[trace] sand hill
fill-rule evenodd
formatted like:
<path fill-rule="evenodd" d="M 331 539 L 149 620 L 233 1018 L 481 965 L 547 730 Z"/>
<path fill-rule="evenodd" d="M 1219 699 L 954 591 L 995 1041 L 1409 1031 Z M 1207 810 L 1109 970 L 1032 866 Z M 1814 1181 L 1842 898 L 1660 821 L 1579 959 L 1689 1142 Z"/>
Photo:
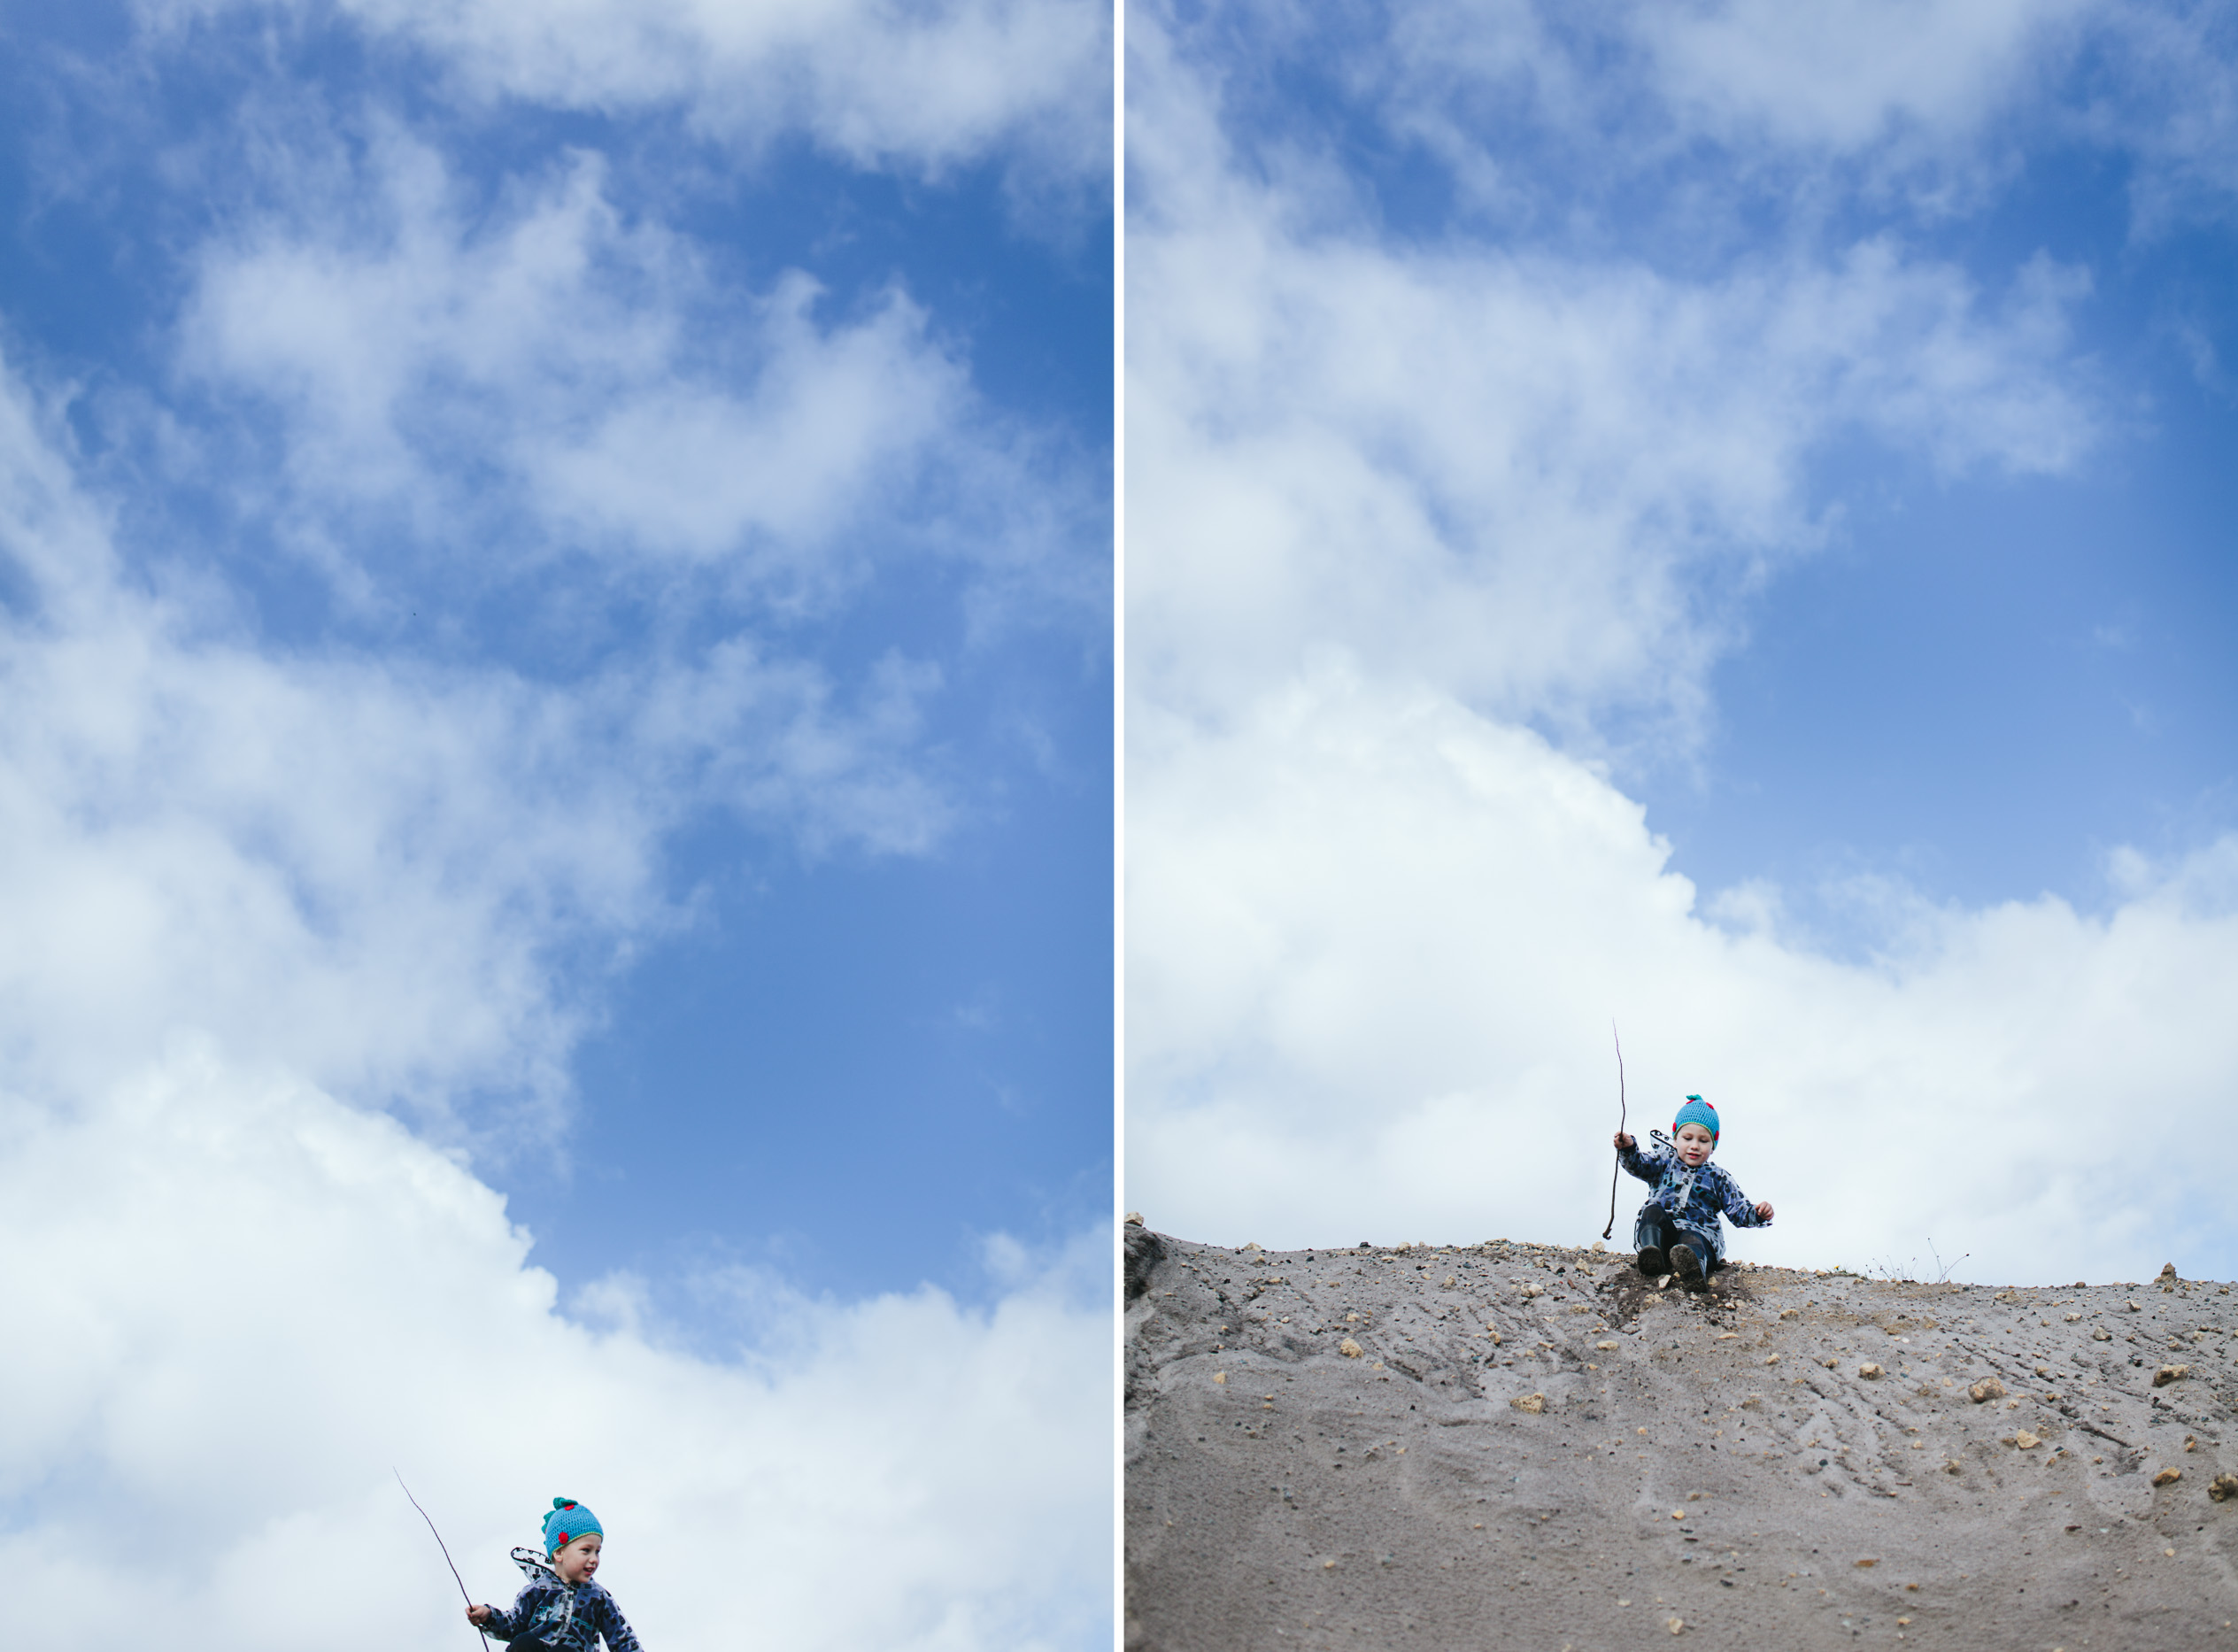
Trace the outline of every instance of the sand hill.
<path fill-rule="evenodd" d="M 1126 1320 L 1126 1640 L 1146 1652 L 1246 1652 L 1246 1648 L 1523 1648 L 1593 1652 L 1696 1636 L 1777 1649 L 1872 1642 L 1962 1648 L 2238 1648 L 2238 1301 L 2226 1285 L 2178 1279 L 2041 1290 L 1910 1283 L 1735 1265 L 1700 1294 L 1654 1288 L 1618 1254 L 1499 1241 L 1467 1247 L 1260 1252 L 1192 1245 L 1130 1224 Z"/>

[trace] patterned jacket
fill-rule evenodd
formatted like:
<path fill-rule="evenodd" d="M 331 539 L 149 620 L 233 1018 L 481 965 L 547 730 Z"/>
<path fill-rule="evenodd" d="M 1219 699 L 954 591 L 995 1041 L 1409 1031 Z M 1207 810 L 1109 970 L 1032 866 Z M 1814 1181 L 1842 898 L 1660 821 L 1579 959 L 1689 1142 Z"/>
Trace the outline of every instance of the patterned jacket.
<path fill-rule="evenodd" d="M 1636 1143 L 1631 1150 L 1618 1150 L 1624 1170 L 1639 1179 L 1656 1185 L 1640 1214 L 1642 1223 L 1653 1212 L 1659 1211 L 1709 1244 L 1713 1259 L 1724 1260 L 1724 1239 L 1718 1218 L 1721 1214 L 1738 1228 L 1770 1225 L 1758 1216 L 1732 1176 L 1712 1161 L 1691 1170 L 1671 1147 L 1659 1147 L 1652 1154 L 1641 1154 Z"/>
<path fill-rule="evenodd" d="M 611 1594 L 593 1579 L 571 1586 L 548 1575 L 532 1579 L 521 1591 L 510 1613 L 494 1610 L 483 1626 L 495 1638 L 507 1642 L 523 1635 L 566 1652 L 593 1652 L 598 1637 L 603 1634 L 609 1652 L 643 1652 L 639 1642 L 621 1616 Z"/>

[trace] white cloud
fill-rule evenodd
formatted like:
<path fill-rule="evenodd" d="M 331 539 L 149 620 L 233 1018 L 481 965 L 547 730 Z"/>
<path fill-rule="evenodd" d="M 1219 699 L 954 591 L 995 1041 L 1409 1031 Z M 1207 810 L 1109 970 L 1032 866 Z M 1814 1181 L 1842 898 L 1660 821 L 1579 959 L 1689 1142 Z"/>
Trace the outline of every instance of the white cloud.
<path fill-rule="evenodd" d="M 267 429 L 278 476 L 235 484 L 250 509 L 274 504 L 297 543 L 367 583 L 374 558 L 399 562 L 398 534 L 491 579 L 583 556 L 650 587 L 696 568 L 770 598 L 814 604 L 855 590 L 876 554 L 930 549 L 967 563 L 981 579 L 1046 600 L 1080 601 L 1086 470 L 1004 424 L 975 398 L 965 367 L 905 294 L 890 290 L 857 316 L 825 317 L 815 283 L 796 271 L 754 295 L 731 290 L 692 246 L 652 224 L 629 221 L 606 196 L 602 163 L 588 155 L 478 211 L 432 151 L 382 127 L 362 168 L 342 160 L 274 181 L 284 199 L 203 250 L 181 324 L 181 361 L 189 379 Z"/>
<path fill-rule="evenodd" d="M 1623 1031 L 1634 1133 L 1669 1120 L 1682 1093 L 1708 1093 L 1726 1121 L 1720 1161 L 1781 1213 L 1770 1233 L 1739 1235 L 1734 1254 L 1820 1267 L 1971 1254 L 1962 1277 L 2021 1281 L 2142 1277 L 2172 1257 L 2188 1273 L 2238 1270 L 2238 1203 L 2203 1145 L 2219 1132 L 2238 1069 L 2238 1031 L 2221 1009 L 2238 991 L 2238 839 L 2168 868 L 2127 867 L 2134 892 L 2108 917 L 2087 917 L 2051 896 L 1972 912 L 1908 902 L 1891 916 L 1891 952 L 1859 965 L 1832 961 L 1768 927 L 1738 931 L 1707 922 L 1634 802 L 1536 736 L 1473 714 L 1447 696 L 1332 671 L 1267 693 L 1215 728 L 1137 708 L 1128 823 L 1128 1203 L 1165 1230 L 1209 1240 L 1293 1246 L 1502 1236 L 1581 1243 L 1601 1231 L 1617 1100 L 1609 1018 Z M 1620 1221 L 1646 1191 L 1626 1181 Z"/>
<path fill-rule="evenodd" d="M 399 1466 L 439 1525 L 476 1598 L 508 1602 L 520 1580 L 505 1559 L 555 1494 L 583 1498 L 608 1528 L 606 1581 L 649 1646 L 715 1644 L 745 1634 L 806 1648 L 1086 1646 L 1108 1621 L 1110 1324 L 1107 1269 L 1049 1258 L 982 1310 L 928 1289 L 854 1303 L 793 1303 L 783 1322 L 747 1321 L 732 1358 L 693 1358 L 627 1330 L 600 1334 L 563 1317 L 493 1193 L 393 1123 L 188 1038 L 147 1069 L 61 1108 L 5 1100 L 9 1150 L 0 1160 L 13 1262 L 1 1293 L 16 1351 L 0 1384 L 12 1421 L 0 1458 L 19 1566 L 15 1631 L 31 1643 L 98 1649 L 142 1646 L 153 1622 L 175 1645 L 282 1649 L 314 1638 L 343 1648 L 442 1643 L 468 1635 L 444 1560 L 390 1474 Z"/>
<path fill-rule="evenodd" d="M 458 91 L 481 102 L 514 99 L 618 114 L 681 109 L 703 135 L 759 146 L 797 132 L 853 164 L 936 174 L 999 155 L 1030 179 L 1102 183 L 1110 166 L 1111 9 L 1098 0 L 938 0 L 927 5 L 887 0 L 343 0 L 335 9 L 378 39 L 405 42 L 433 55 Z M 235 12 L 303 15 L 314 8 L 262 0 L 140 0 L 141 15 L 167 29 Z"/>
<path fill-rule="evenodd" d="M 819 673 L 728 643 L 691 661 L 649 662 L 560 688 L 539 687 L 504 672 L 451 669 L 336 652 L 271 657 L 120 577 L 99 513 L 77 493 L 24 397 L 0 396 L 0 523 L 13 553 L 17 601 L 0 620 L 10 715 L 0 735 L 0 898 L 12 915 L 0 941 L 0 1023 L 17 1072 L 69 1087 L 97 1084 L 150 1058 L 176 1028 L 207 1031 L 232 1049 L 370 1100 L 406 1097 L 431 1107 L 454 1085 L 490 1085 L 550 1100 L 575 1019 L 550 966 L 557 949 L 593 938 L 623 943 L 670 922 L 656 869 L 660 838 L 692 809 L 737 807 L 786 833 L 891 851 L 922 849 L 945 826 L 950 807 L 914 768 L 913 676 L 902 667 L 860 707 L 839 704 Z"/>
<path fill-rule="evenodd" d="M 2065 311 L 2087 283 L 2040 259 L 1991 297 L 1956 269 L 1872 239 L 1826 258 L 1781 252 L 1691 279 L 1639 266 L 1460 245 L 1393 251 L 1307 184 L 1252 182 L 1229 166 L 1214 91 L 1167 58 L 1161 35 L 1142 30 L 1129 253 L 1130 537 L 1131 684 L 1160 701 L 1211 706 L 1335 647 L 1378 668 L 1416 674 L 1509 714 L 1584 722 L 1609 703 L 1689 711 L 1736 618 L 1732 595 L 1820 535 L 1807 467 L 1840 442 L 1863 436 L 1943 469 L 2060 470 L 2094 440 L 2095 415 L 2065 364 Z"/>
<path fill-rule="evenodd" d="M 1938 146 L 1968 139 L 2033 88 L 2072 44 L 2077 23 L 2096 8 L 2087 0 L 1902 0 L 1896 4 L 1837 4 L 1801 10 L 1754 0 L 1632 10 L 1631 25 L 1651 55 L 1666 95 L 1700 122 L 1731 140 L 1767 137 L 1778 143 L 1852 152 L 1895 138 L 1925 137 Z"/>

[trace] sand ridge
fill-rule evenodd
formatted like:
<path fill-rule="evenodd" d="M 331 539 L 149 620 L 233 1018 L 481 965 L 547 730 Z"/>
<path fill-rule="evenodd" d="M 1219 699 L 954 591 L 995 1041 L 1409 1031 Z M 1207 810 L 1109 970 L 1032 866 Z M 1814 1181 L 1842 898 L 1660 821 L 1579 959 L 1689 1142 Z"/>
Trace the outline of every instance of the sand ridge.
<path fill-rule="evenodd" d="M 1126 1640 L 1146 1652 L 1305 1647 L 1624 1647 L 1647 1635 L 1744 1634 L 1779 1647 L 1885 1640 L 1968 1648 L 2238 1646 L 2238 1496 L 2217 1501 L 2210 1485 L 2238 1470 L 2238 1299 L 2226 1284 L 2190 1281 L 2003 1290 L 1734 1265 L 1699 1293 L 1655 1289 L 1619 1253 L 1519 1243 L 1274 1253 L 1193 1245 L 1130 1225 L 1126 1356 Z"/>

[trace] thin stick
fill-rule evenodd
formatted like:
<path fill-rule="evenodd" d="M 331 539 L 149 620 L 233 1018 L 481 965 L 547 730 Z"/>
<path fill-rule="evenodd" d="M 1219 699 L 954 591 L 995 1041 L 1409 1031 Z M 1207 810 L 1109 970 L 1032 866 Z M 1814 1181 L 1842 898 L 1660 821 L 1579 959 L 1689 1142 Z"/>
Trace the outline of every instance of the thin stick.
<path fill-rule="evenodd" d="M 462 1595 L 470 1610 L 474 1603 L 440 1534 L 424 1509 L 417 1501 L 401 1478 L 400 1471 L 392 1467 L 392 1471 L 398 1481 L 399 1486 L 413 1506 L 421 1515 L 438 1544 L 459 1588 Z M 478 1634 L 477 1645 L 485 1644 L 486 1633 L 478 1625 L 471 1625 Z"/>
<path fill-rule="evenodd" d="M 1624 1124 L 1628 1120 L 1628 1107 L 1625 1100 L 1624 1070 L 1621 1052 L 1621 1045 L 1615 1023 L 1612 1019 L 1612 1039 L 1615 1043 L 1617 1061 L 1619 1069 L 1620 1091 L 1620 1123 L 1618 1134 L 1624 1134 Z M 1602 1236 L 1604 1242 L 1613 1232 L 1617 1183 L 1623 1163 L 1619 1154 L 1617 1166 L 1612 1170 L 1609 1216 Z"/>

